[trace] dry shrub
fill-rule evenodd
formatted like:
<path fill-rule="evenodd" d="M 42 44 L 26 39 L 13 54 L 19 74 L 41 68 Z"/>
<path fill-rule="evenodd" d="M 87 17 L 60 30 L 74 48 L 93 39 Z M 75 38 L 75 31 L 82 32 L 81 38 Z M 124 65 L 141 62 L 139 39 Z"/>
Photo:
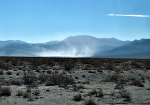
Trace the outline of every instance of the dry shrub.
<path fill-rule="evenodd" d="M 45 86 L 54 86 L 55 84 L 55 83 L 50 81 L 46 81 L 45 84 Z"/>
<path fill-rule="evenodd" d="M 132 61 L 131 63 L 131 67 L 137 69 L 145 69 L 145 65 L 142 63 L 136 61 Z"/>
<path fill-rule="evenodd" d="M 24 92 L 21 90 L 19 90 L 16 95 L 17 96 L 23 96 Z"/>
<path fill-rule="evenodd" d="M 135 80 L 137 79 L 133 80 L 132 80 L 130 84 L 131 85 L 137 86 L 140 87 L 144 87 L 143 83 L 139 80 Z"/>
<path fill-rule="evenodd" d="M 42 73 L 42 75 L 41 73 L 38 77 L 38 81 L 39 79 L 40 83 L 45 83 L 43 82 L 47 81 L 48 77 L 48 75 Z"/>
<path fill-rule="evenodd" d="M 31 87 L 27 86 L 26 87 L 26 92 L 31 93 Z"/>
<path fill-rule="evenodd" d="M 35 96 L 39 96 L 40 94 L 40 90 L 34 90 L 33 93 Z"/>
<path fill-rule="evenodd" d="M 131 97 L 129 93 L 129 92 L 126 91 L 128 90 L 122 90 L 119 92 L 122 98 L 124 98 L 124 101 L 129 102 L 131 102 Z"/>
<path fill-rule="evenodd" d="M 29 72 L 24 72 L 24 84 L 26 85 L 30 85 L 37 81 L 37 77 L 36 77 L 35 73 L 31 72 L 33 71 L 27 71 Z"/>
<path fill-rule="evenodd" d="M 34 98 L 31 94 L 28 99 L 28 101 L 34 101 Z"/>
<path fill-rule="evenodd" d="M 23 81 L 19 80 L 11 80 L 10 83 L 11 85 L 15 85 L 20 86 L 23 84 Z"/>
<path fill-rule="evenodd" d="M 75 84 L 74 80 L 71 78 L 67 76 L 65 76 L 62 74 L 54 74 L 52 75 L 51 75 L 48 77 L 45 85 L 70 85 Z"/>
<path fill-rule="evenodd" d="M 52 74 L 52 71 L 49 70 L 45 73 L 49 74 Z"/>
<path fill-rule="evenodd" d="M 97 90 L 95 89 L 93 89 L 90 93 L 89 91 L 89 95 L 93 95 L 97 94 Z"/>
<path fill-rule="evenodd" d="M 18 72 L 15 74 L 18 76 L 21 74 Z"/>
<path fill-rule="evenodd" d="M 6 74 L 8 75 L 12 75 L 12 72 L 11 71 L 7 71 Z"/>
<path fill-rule="evenodd" d="M 126 77 L 125 77 L 121 75 L 116 73 L 116 72 L 113 73 L 108 75 L 101 81 L 106 82 L 111 82 L 123 84 L 129 81 L 128 80 Z"/>
<path fill-rule="evenodd" d="M 29 92 L 24 92 L 23 94 L 23 98 L 30 98 L 31 97 L 31 93 Z"/>
<path fill-rule="evenodd" d="M 95 71 L 91 70 L 87 72 L 90 73 L 95 74 L 97 72 Z"/>
<path fill-rule="evenodd" d="M 67 61 L 69 62 L 64 62 L 64 69 L 67 71 L 71 71 L 74 67 L 74 63 L 71 61 Z"/>
<path fill-rule="evenodd" d="M 83 104 L 84 105 L 98 105 L 91 99 L 87 99 L 89 100 L 85 100 Z"/>
<path fill-rule="evenodd" d="M 77 92 L 81 89 L 85 89 L 84 85 L 75 85 L 77 84 L 73 85 L 73 89 L 76 93 Z"/>
<path fill-rule="evenodd" d="M 119 90 L 124 89 L 124 86 L 121 84 L 117 84 L 115 87 L 115 89 L 121 89 Z"/>
<path fill-rule="evenodd" d="M 4 75 L 4 71 L 0 70 L 0 75 Z"/>
<path fill-rule="evenodd" d="M 93 89 L 90 93 L 89 91 L 89 95 L 93 95 L 97 97 L 103 97 L 104 95 L 104 94 L 102 90 L 103 89 Z"/>
<path fill-rule="evenodd" d="M 81 94 L 77 93 L 78 94 L 74 95 L 73 100 L 76 101 L 81 101 L 82 99 L 82 98 Z"/>
<path fill-rule="evenodd" d="M 0 91 L 0 96 L 11 96 L 11 91 L 10 87 L 5 86 L 1 86 Z"/>
<path fill-rule="evenodd" d="M 103 80 L 105 82 L 117 82 L 119 80 L 117 79 L 121 77 L 116 73 L 112 73 L 114 74 L 107 75 Z"/>

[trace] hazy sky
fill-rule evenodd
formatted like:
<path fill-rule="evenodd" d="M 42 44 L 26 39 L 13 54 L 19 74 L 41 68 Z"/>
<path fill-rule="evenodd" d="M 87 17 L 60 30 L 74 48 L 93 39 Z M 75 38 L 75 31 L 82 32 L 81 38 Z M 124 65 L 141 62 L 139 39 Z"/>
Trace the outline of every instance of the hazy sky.
<path fill-rule="evenodd" d="M 150 38 L 150 0 L 0 0 L 0 40 L 19 40 L 31 42 L 44 42 L 52 40 L 60 40 L 72 35 L 90 35 L 95 36 L 100 38 L 103 37 L 113 37 L 124 40 L 130 40 L 144 38 Z"/>

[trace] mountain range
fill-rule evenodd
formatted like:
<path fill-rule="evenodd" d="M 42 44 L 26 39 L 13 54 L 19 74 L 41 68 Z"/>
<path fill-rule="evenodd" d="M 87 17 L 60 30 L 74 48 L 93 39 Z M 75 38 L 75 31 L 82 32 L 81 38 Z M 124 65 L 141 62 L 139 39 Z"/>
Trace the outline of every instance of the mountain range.
<path fill-rule="evenodd" d="M 119 40 L 115 38 L 98 38 L 90 36 L 84 35 L 80 35 L 76 36 L 71 36 L 63 40 L 59 41 L 52 41 L 44 43 L 29 43 L 17 40 L 0 41 L 0 56 L 45 56 L 50 57 L 48 56 L 67 57 L 107 57 L 128 58 L 150 58 L 150 39 L 145 39 L 130 41 L 125 41 Z"/>

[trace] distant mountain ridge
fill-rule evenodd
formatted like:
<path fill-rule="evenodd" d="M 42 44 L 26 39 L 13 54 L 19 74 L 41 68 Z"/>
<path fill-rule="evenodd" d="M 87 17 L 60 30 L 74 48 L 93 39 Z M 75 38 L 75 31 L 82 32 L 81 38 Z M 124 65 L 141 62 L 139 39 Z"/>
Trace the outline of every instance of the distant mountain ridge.
<path fill-rule="evenodd" d="M 150 47 L 147 45 L 150 45 L 150 39 L 144 39 L 132 41 L 123 41 L 113 38 L 98 38 L 86 35 L 80 35 L 76 36 L 71 36 L 61 41 L 52 41 L 44 43 L 38 43 L 32 44 L 34 43 L 29 43 L 17 40 L 16 41 L 12 40 L 4 41 L 0 41 L 0 56 L 49 56 L 68 57 L 119 57 L 132 58 L 130 57 L 136 58 L 140 58 L 144 57 L 145 58 L 149 58 L 150 54 Z"/>
<path fill-rule="evenodd" d="M 119 47 L 113 49 L 108 51 L 102 52 L 104 53 L 98 56 L 101 57 L 99 56 L 104 57 L 116 57 L 121 58 L 119 57 L 130 58 L 150 58 L 150 39 L 143 39 L 139 40 L 135 40 L 129 43 Z"/>

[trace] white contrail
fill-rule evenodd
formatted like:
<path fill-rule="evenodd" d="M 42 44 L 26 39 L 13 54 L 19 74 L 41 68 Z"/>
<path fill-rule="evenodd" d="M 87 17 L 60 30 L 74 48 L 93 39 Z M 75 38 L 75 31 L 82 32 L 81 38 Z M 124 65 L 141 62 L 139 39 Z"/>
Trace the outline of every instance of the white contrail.
<path fill-rule="evenodd" d="M 107 14 L 107 16 L 116 16 L 120 17 L 118 16 L 123 17 L 135 17 L 146 18 L 150 18 L 150 15 L 146 15 L 136 14 Z"/>

